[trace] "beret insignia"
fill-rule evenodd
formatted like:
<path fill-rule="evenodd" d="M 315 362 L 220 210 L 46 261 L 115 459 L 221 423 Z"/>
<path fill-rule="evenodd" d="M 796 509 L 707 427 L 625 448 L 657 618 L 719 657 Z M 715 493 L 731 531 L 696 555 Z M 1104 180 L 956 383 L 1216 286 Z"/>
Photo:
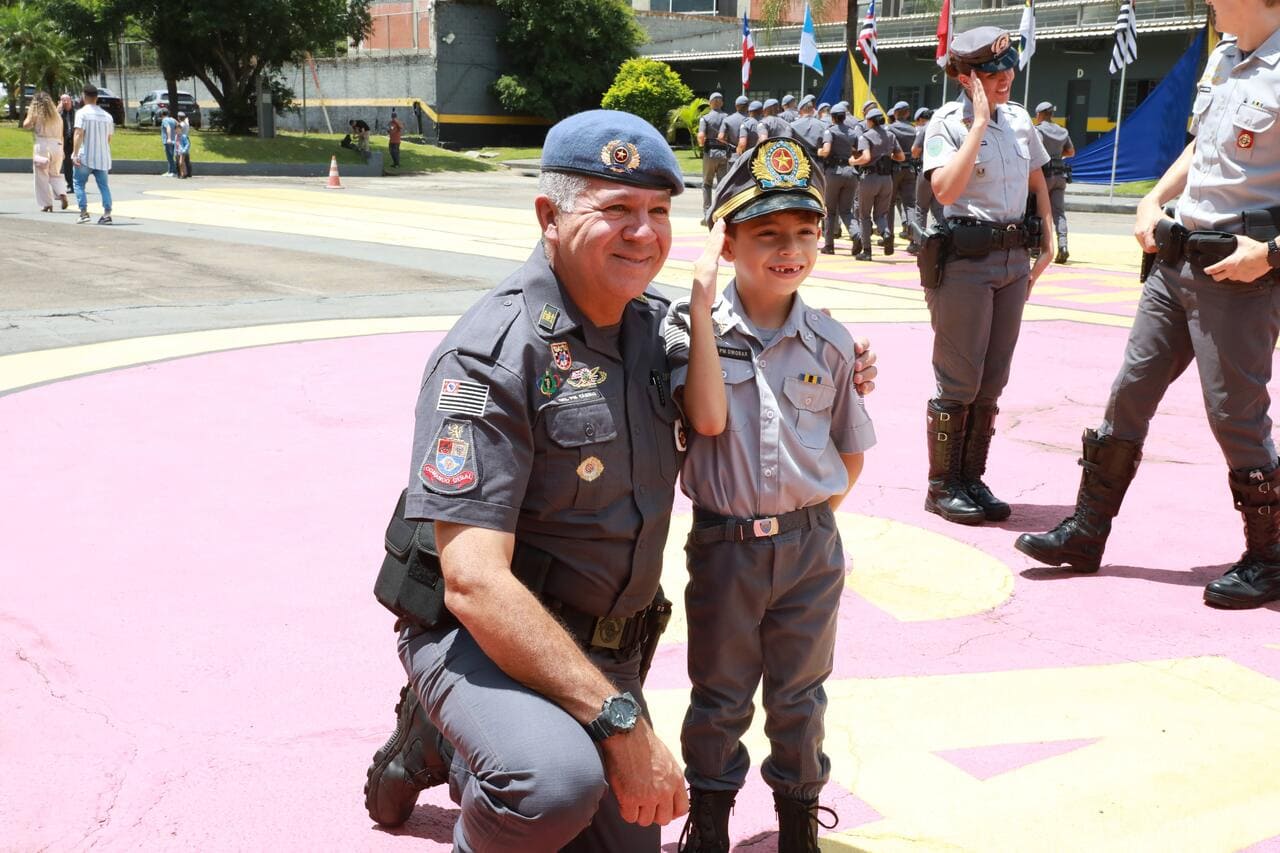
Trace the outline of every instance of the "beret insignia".
<path fill-rule="evenodd" d="M 803 189 L 808 187 L 811 167 L 808 158 L 801 152 L 793 141 L 784 138 L 762 146 L 758 149 L 751 168 L 752 174 L 762 189 L 787 189 L 792 188 Z"/>
<path fill-rule="evenodd" d="M 602 163 L 611 171 L 618 174 L 629 174 L 640 166 L 640 154 L 637 147 L 632 143 L 619 140 L 613 140 L 602 147 L 600 154 Z"/>

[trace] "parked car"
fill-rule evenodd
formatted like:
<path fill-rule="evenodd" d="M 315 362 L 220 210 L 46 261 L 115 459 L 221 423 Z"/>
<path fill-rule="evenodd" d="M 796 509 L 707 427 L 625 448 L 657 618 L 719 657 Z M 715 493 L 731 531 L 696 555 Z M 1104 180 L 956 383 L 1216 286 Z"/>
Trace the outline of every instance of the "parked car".
<path fill-rule="evenodd" d="M 124 102 L 109 89 L 102 87 L 97 87 L 99 92 L 97 104 L 111 116 L 117 127 L 124 126 L 126 118 Z M 73 100 L 73 107 L 78 110 L 83 106 L 83 98 L 78 93 Z"/>
<path fill-rule="evenodd" d="M 135 124 L 142 125 L 158 126 L 160 122 L 159 109 L 169 109 L 170 115 L 176 117 L 178 111 L 185 112 L 192 127 L 199 130 L 202 126 L 202 116 L 200 107 L 191 93 L 181 91 L 177 93 L 179 106 L 175 109 L 169 107 L 167 90 L 153 90 L 141 99 L 134 116 Z"/>

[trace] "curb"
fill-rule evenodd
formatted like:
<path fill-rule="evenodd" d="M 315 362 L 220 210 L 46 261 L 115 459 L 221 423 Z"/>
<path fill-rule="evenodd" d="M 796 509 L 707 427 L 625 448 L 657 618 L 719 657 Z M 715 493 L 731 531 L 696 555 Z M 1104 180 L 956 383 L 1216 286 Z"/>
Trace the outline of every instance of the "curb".
<path fill-rule="evenodd" d="M 198 177 L 224 176 L 279 177 L 327 177 L 329 173 L 329 163 L 318 164 L 306 163 L 222 163 L 194 161 L 193 170 Z M 136 175 L 159 175 L 158 169 L 164 167 L 164 160 L 114 160 L 109 174 Z M 362 164 L 344 164 L 340 167 L 344 177 L 381 177 L 383 173 L 383 156 L 381 152 L 372 152 L 369 162 Z M 32 172 L 32 162 L 30 158 L 0 158 L 0 173 L 17 173 Z"/>

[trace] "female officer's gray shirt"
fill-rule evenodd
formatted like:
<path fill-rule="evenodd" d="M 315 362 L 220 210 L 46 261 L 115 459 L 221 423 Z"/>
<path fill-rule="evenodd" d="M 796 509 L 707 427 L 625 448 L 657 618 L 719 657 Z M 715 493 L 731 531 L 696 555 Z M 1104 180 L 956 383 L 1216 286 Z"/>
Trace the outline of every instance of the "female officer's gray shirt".
<path fill-rule="evenodd" d="M 1186 185 L 1176 207 L 1176 219 L 1189 229 L 1219 230 L 1241 233 L 1240 211 L 1267 208 L 1280 204 L 1280 132 L 1275 123 L 1280 109 L 1280 29 L 1245 59 L 1233 37 L 1226 37 L 1210 55 L 1194 101 L 1191 132 L 1197 136 Z"/>
<path fill-rule="evenodd" d="M 944 208 L 946 217 L 966 217 L 1001 223 L 1021 221 L 1026 211 L 1029 172 L 1048 163 L 1049 157 L 1027 111 L 1016 104 L 1002 104 L 987 127 L 969 181 L 960 199 Z M 969 133 L 973 117 L 972 103 L 966 92 L 961 100 L 944 104 L 930 119 L 925 136 L 923 166 L 926 175 L 951 161 Z"/>
<path fill-rule="evenodd" d="M 878 127 L 869 127 L 857 141 L 857 152 L 870 151 L 871 158 L 866 165 L 870 166 L 876 164 L 881 158 L 890 156 L 901 151 L 900 145 L 896 136 L 886 126 L 882 125 Z"/>
<path fill-rule="evenodd" d="M 848 489 L 848 474 L 839 454 L 861 452 L 876 444 L 874 428 L 853 382 L 854 348 L 852 337 L 840 322 L 805 306 L 798 293 L 787 320 L 770 342 L 763 345 L 744 318 L 735 283 L 731 283 L 714 307 L 712 316 L 726 389 L 728 412 L 725 432 L 712 438 L 689 431 L 688 448 L 681 479 L 682 488 L 697 507 L 723 515 L 744 518 L 776 515 L 819 503 Z M 674 304 L 663 325 L 674 390 L 685 385 L 688 368 L 689 318 L 687 300 Z"/>

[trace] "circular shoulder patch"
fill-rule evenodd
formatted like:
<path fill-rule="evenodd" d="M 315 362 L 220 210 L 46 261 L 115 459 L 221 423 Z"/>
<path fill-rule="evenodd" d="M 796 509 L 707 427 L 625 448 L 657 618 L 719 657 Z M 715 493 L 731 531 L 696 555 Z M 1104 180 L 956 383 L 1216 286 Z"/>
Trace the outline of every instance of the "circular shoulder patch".
<path fill-rule="evenodd" d="M 944 140 L 938 136 L 934 136 L 927 140 L 925 148 L 927 154 L 931 157 L 936 157 L 943 153 L 945 146 Z"/>

